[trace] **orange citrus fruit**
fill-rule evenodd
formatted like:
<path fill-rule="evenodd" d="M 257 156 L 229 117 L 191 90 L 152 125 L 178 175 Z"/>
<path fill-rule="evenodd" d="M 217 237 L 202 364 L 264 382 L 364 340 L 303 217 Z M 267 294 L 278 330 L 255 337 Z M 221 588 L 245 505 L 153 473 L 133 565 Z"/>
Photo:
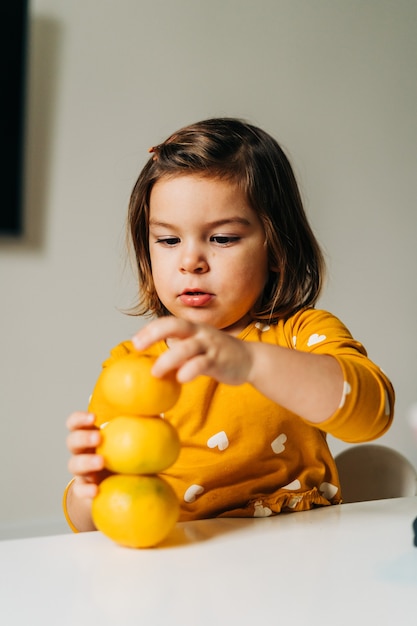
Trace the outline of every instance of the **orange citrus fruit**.
<path fill-rule="evenodd" d="M 134 354 L 129 354 L 113 362 L 103 369 L 96 384 L 97 394 L 103 402 L 109 405 L 108 414 L 153 415 L 158 415 L 170 409 L 178 399 L 182 389 L 173 372 L 162 378 L 157 378 L 152 375 L 151 369 L 156 359 L 154 357 Z"/>
<path fill-rule="evenodd" d="M 98 427 L 107 422 L 111 419 L 117 416 L 117 412 L 114 408 L 110 406 L 106 400 L 103 395 L 99 378 L 94 389 L 92 394 L 89 400 L 88 409 L 90 413 L 94 414 L 95 418 L 95 425 Z"/>
<path fill-rule="evenodd" d="M 174 463 L 178 457 L 180 450 L 180 443 L 176 429 L 167 421 L 160 417 L 154 417 L 118 416 L 113 419 L 103 426 L 101 430 L 102 440 L 96 451 L 104 457 L 105 467 L 113 472 L 128 474 L 156 474 L 166 469 Z"/>
<path fill-rule="evenodd" d="M 120 475 L 116 474 L 107 478 L 100 484 L 98 494 L 94 499 L 92 505 L 92 515 L 96 528 L 109 538 L 121 545 L 133 548 L 146 548 L 155 546 L 168 536 L 178 519 L 179 513 L 179 504 L 175 493 L 171 486 L 162 478 L 158 476 L 148 476 Z"/>

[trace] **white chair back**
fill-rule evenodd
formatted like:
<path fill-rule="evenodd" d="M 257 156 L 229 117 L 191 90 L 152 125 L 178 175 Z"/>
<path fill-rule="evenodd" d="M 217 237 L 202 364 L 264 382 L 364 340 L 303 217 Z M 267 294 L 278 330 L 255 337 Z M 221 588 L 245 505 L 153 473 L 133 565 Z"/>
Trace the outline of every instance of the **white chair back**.
<path fill-rule="evenodd" d="M 395 450 L 385 446 L 373 444 L 361 444 L 350 447 L 339 454 L 335 458 L 341 485 L 342 499 L 344 503 L 393 498 L 417 495 L 417 472 L 411 463 L 401 454 Z"/>

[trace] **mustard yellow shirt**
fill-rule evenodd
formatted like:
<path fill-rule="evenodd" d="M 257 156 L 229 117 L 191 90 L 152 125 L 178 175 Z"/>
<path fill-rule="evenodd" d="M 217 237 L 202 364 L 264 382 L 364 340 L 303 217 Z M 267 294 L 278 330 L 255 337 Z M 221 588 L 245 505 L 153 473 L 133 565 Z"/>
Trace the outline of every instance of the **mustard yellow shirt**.
<path fill-rule="evenodd" d="M 177 428 L 181 442 L 181 452 L 177 462 L 163 474 L 175 490 L 181 505 L 181 520 L 190 520 L 219 516 L 267 516 L 281 512 L 305 510 L 317 506 L 341 503 L 342 496 L 336 467 L 326 441 L 326 432 L 348 442 L 369 441 L 383 434 L 389 427 L 393 416 L 394 392 L 390 382 L 382 370 L 369 359 L 363 346 L 355 340 L 339 319 L 327 312 L 313 309 L 304 309 L 287 320 L 271 325 L 252 322 L 238 337 L 244 341 L 258 341 L 314 353 L 333 355 L 339 362 L 344 374 L 344 390 L 338 410 L 327 420 L 318 426 L 303 419 L 269 400 L 249 384 L 229 386 L 204 376 L 184 385 L 178 402 L 164 417 Z M 130 342 L 124 342 L 112 350 L 110 358 L 104 363 L 104 367 L 134 349 Z M 144 352 L 158 356 L 168 349 L 165 342 L 159 342 Z"/>

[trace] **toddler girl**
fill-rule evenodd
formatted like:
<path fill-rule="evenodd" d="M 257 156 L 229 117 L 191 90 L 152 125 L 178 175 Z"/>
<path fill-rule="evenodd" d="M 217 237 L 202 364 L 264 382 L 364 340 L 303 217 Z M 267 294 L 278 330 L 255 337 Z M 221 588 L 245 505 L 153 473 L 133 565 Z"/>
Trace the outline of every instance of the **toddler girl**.
<path fill-rule="evenodd" d="M 327 432 L 348 442 L 366 442 L 385 434 L 393 418 L 394 394 L 390 381 L 338 318 L 314 307 L 322 286 L 324 264 L 320 249 L 307 220 L 292 169 L 279 144 L 266 132 L 238 119 L 211 119 L 185 127 L 151 150 L 151 155 L 134 186 L 129 207 L 130 234 L 137 261 L 140 294 L 136 313 L 155 317 L 131 339 L 114 348 L 104 366 L 133 351 L 158 356 L 153 373 L 160 377 L 173 369 L 183 386 L 179 402 L 163 416 L 177 428 L 183 446 L 178 461 L 163 474 L 174 488 L 181 503 L 181 521 L 220 516 L 268 516 L 284 511 L 299 511 L 343 501 L 336 467 L 326 441 Z M 91 502 L 105 473 L 102 458 L 95 453 L 101 432 L 93 426 L 94 416 L 78 411 L 68 418 L 69 469 L 74 476 L 64 496 L 67 519 L 74 530 L 92 530 Z"/>

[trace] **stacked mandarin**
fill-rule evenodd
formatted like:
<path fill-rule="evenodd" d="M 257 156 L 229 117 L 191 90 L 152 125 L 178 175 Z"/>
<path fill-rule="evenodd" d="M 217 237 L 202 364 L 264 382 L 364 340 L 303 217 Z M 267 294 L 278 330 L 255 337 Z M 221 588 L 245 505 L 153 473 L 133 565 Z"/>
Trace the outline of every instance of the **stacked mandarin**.
<path fill-rule="evenodd" d="M 144 548 L 156 546 L 171 532 L 179 516 L 179 503 L 174 491 L 167 481 L 159 475 L 177 460 L 180 450 L 180 442 L 176 429 L 160 416 L 175 405 L 180 395 L 181 387 L 173 373 L 162 378 L 153 377 L 151 370 L 155 359 L 151 356 L 128 354 L 104 368 L 98 379 L 88 408 L 96 417 L 96 425 L 101 428 L 102 440 L 96 451 L 103 457 L 105 466 L 112 474 L 101 482 L 98 493 L 92 503 L 92 516 L 97 529 L 117 543 L 131 548 Z"/>

